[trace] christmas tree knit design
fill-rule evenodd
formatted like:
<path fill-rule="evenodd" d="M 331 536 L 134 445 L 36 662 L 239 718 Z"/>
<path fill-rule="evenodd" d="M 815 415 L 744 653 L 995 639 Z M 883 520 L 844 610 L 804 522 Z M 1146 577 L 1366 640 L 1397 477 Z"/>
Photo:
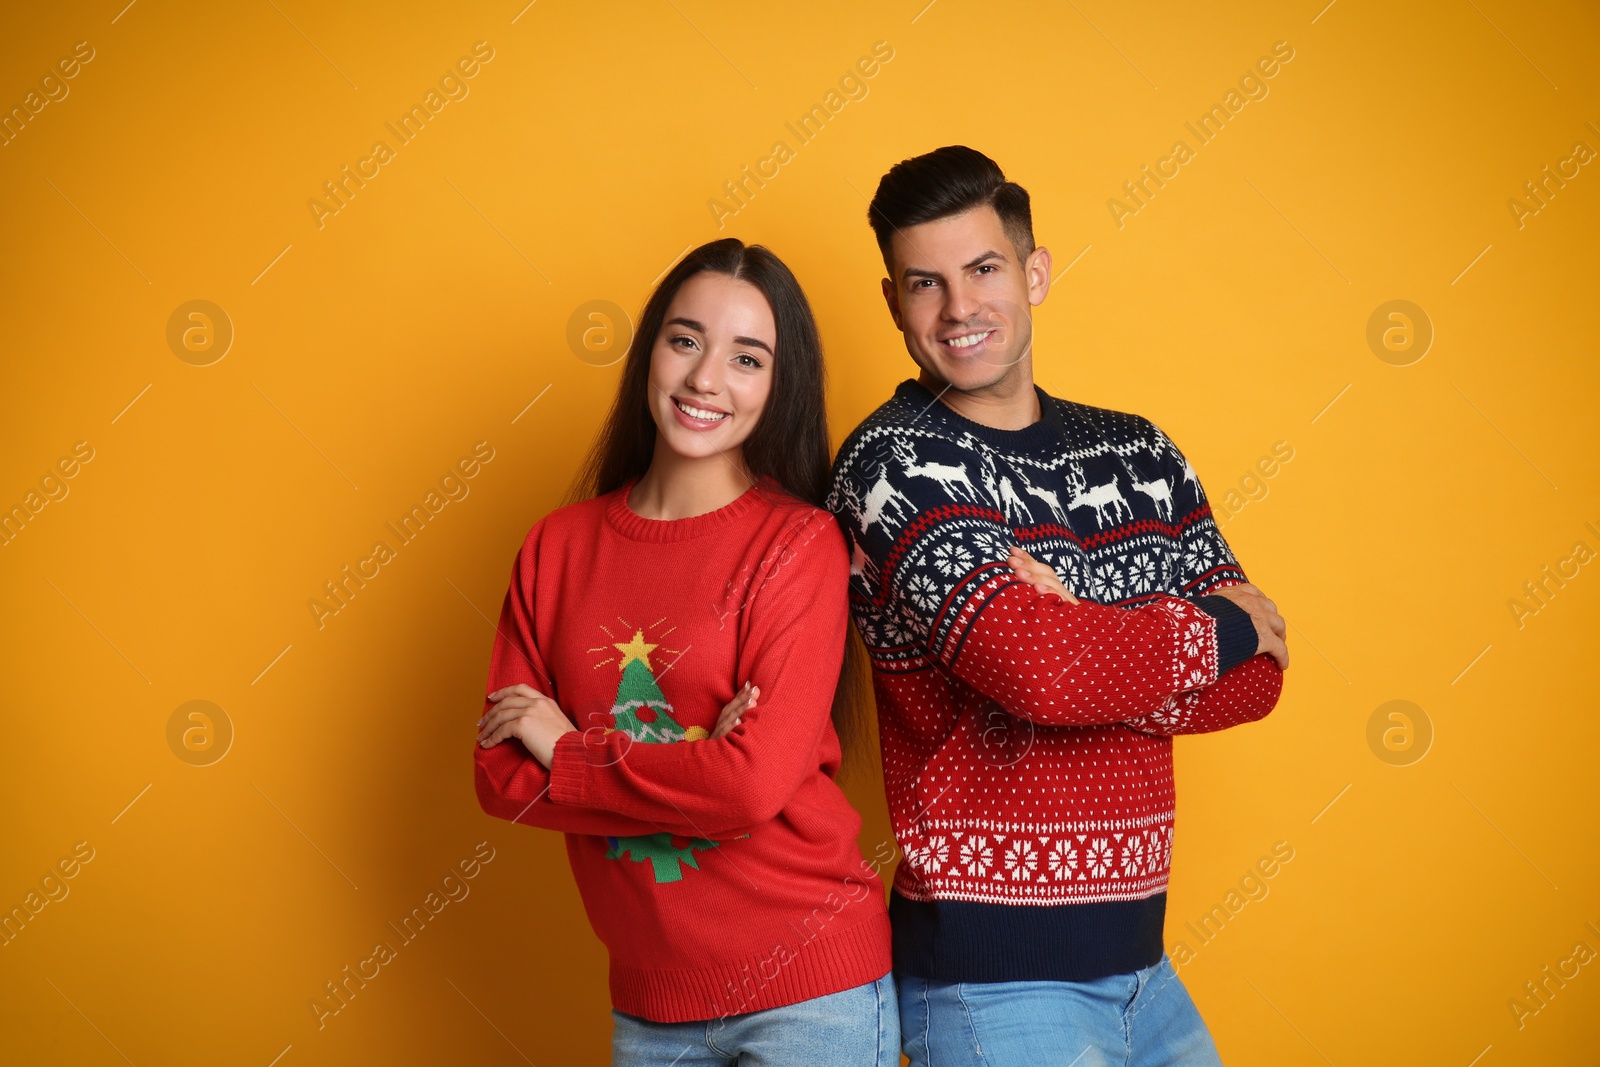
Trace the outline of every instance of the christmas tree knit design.
<path fill-rule="evenodd" d="M 637 742 L 652 744 L 700 740 L 708 737 L 708 731 L 698 726 L 686 729 L 677 721 L 652 672 L 648 656 L 658 645 L 645 642 L 641 631 L 636 631 L 631 641 L 614 645 L 622 653 L 621 678 L 611 711 L 616 728 Z M 661 832 L 647 835 L 608 837 L 607 859 L 620 859 L 626 854 L 635 862 L 650 861 L 657 884 L 681 881 L 684 865 L 699 870 L 695 852 L 718 846 L 718 841 Z"/>

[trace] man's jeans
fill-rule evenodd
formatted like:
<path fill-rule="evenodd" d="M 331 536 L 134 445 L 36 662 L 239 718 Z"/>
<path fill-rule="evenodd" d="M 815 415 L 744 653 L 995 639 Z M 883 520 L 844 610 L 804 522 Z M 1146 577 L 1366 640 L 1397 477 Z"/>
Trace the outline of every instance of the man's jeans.
<path fill-rule="evenodd" d="M 1084 982 L 1030 981 L 952 984 L 897 974 L 904 1051 L 913 1067 L 1014 1067 L 1220 1067 L 1220 1059 L 1205 1024 L 1166 955 L 1159 962 L 1144 970 Z"/>
<path fill-rule="evenodd" d="M 734 1064 L 751 1067 L 900 1067 L 900 1036 L 895 977 L 892 972 L 873 982 L 781 1007 L 734 1015 L 709 1021 L 678 1023 L 658 1023 L 613 1010 L 612 1067 L 704 1067 Z"/>

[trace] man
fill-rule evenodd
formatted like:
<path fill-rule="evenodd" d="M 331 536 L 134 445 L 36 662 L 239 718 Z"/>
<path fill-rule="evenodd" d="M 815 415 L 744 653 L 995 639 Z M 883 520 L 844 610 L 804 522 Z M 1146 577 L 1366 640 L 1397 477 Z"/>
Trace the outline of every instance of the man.
<path fill-rule="evenodd" d="M 882 295 L 919 372 L 848 436 L 835 463 L 829 502 L 852 546 L 851 611 L 872 657 L 890 819 L 903 852 L 890 901 L 904 1050 L 913 1064 L 1217 1064 L 1215 1045 L 1162 947 L 1174 811 L 1172 735 L 1212 731 L 1262 718 L 1276 705 L 1288 659 L 1283 618 L 1245 575 L 1215 526 L 1198 478 L 1176 445 L 1147 418 L 1051 397 L 1033 383 L 1031 309 L 1047 297 L 1052 256 L 1033 242 L 1028 194 L 981 152 L 954 145 L 897 164 L 882 178 L 868 212 L 888 272 Z"/>

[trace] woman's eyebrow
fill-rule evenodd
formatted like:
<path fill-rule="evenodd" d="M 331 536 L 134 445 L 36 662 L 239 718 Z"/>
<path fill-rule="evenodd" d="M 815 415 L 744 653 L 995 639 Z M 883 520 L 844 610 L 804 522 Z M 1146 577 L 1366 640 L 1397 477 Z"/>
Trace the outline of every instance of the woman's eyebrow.
<path fill-rule="evenodd" d="M 736 344 L 758 347 L 767 352 L 769 356 L 774 354 L 772 348 L 762 341 L 754 338 L 742 336 L 736 336 L 734 340 Z"/>

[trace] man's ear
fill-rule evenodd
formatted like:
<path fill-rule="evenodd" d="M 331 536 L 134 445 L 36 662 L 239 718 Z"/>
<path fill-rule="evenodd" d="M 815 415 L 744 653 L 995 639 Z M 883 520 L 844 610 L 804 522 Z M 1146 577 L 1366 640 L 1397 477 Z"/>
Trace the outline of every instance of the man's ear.
<path fill-rule="evenodd" d="M 1043 303 L 1051 284 L 1051 271 L 1052 259 L 1047 247 L 1037 246 L 1028 258 L 1025 267 L 1030 305 L 1037 306 Z"/>
<path fill-rule="evenodd" d="M 903 331 L 901 316 L 898 300 L 898 293 L 892 280 L 888 278 L 882 278 L 880 284 L 887 307 L 897 329 Z"/>

